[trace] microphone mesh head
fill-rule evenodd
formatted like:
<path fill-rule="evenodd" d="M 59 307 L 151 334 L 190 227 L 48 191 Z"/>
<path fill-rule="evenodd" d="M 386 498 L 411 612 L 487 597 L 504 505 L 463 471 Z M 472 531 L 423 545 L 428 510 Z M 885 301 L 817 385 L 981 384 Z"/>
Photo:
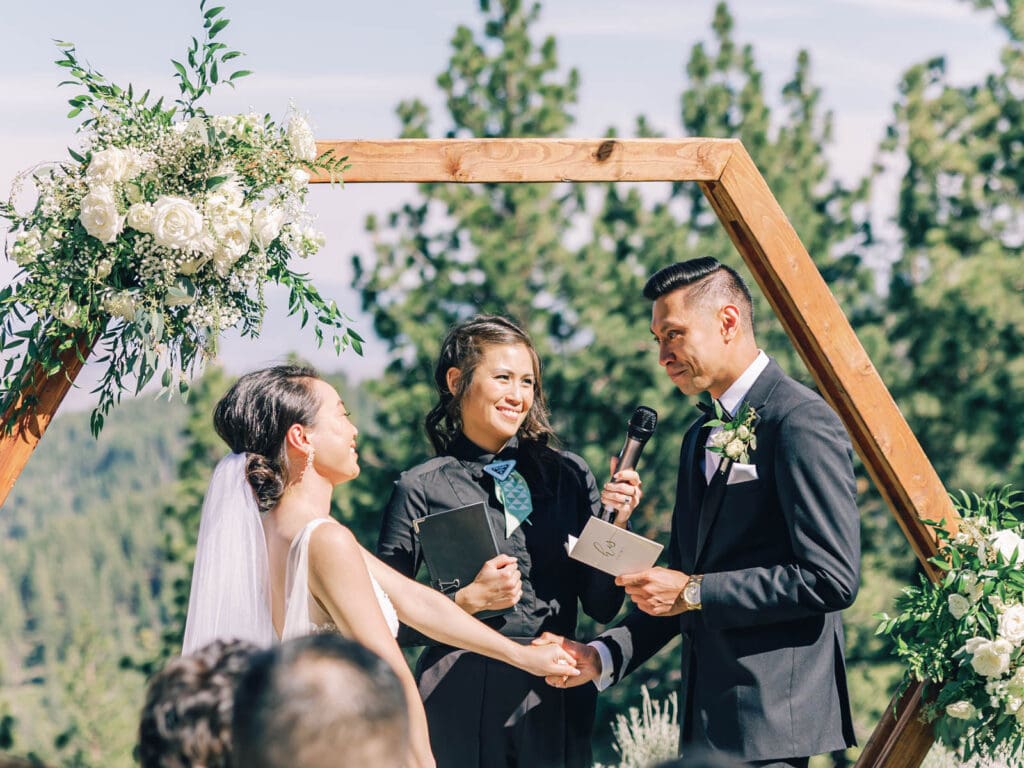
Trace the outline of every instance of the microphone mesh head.
<path fill-rule="evenodd" d="M 635 439 L 644 440 L 648 439 L 653 433 L 656 427 L 658 418 L 656 411 L 646 406 L 638 406 L 634 412 L 630 420 L 628 427 L 628 434 Z"/>

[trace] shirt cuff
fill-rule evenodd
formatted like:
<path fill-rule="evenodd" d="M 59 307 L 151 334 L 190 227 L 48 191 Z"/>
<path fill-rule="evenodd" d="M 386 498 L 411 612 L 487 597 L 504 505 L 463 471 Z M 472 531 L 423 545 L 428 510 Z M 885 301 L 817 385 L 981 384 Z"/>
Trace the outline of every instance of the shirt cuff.
<path fill-rule="evenodd" d="M 611 654 L 606 644 L 599 640 L 595 640 L 588 643 L 589 646 L 595 648 L 600 658 L 601 664 L 601 674 L 599 678 L 593 681 L 598 691 L 603 691 L 612 685 L 614 673 L 614 666 Z"/>

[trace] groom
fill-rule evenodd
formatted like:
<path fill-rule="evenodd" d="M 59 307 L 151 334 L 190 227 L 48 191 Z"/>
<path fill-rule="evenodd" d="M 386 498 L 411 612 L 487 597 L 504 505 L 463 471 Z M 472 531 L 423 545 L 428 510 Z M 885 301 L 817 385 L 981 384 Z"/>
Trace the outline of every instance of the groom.
<path fill-rule="evenodd" d="M 854 739 L 845 675 L 841 610 L 853 603 L 859 583 L 859 522 L 849 439 L 837 416 L 818 395 L 791 379 L 758 348 L 753 332 L 751 294 L 738 273 L 709 257 L 670 265 L 650 278 L 643 292 L 653 303 L 651 330 L 659 346 L 659 361 L 675 385 L 688 397 L 707 391 L 727 413 L 722 418 L 748 427 L 725 436 L 722 426 L 706 426 L 716 415 L 705 413 L 687 431 L 682 441 L 668 568 L 657 567 L 618 578 L 637 607 L 624 621 L 587 645 L 562 640 L 579 658 L 584 674 L 569 681 L 569 686 L 593 680 L 600 690 L 622 679 L 677 635 L 681 635 L 681 753 L 691 744 L 731 753 L 756 766 L 807 766 L 809 756 L 852 746 Z M 622 477 L 637 485 L 640 477 L 624 472 Z M 722 445 L 726 454 L 707 449 Z"/>

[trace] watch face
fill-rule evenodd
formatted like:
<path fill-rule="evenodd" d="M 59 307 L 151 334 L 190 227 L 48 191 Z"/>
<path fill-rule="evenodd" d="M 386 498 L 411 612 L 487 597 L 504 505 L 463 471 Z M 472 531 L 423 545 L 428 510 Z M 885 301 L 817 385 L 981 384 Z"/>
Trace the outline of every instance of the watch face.
<path fill-rule="evenodd" d="M 691 605 L 697 605 L 700 601 L 700 585 L 695 582 L 689 582 L 684 589 L 684 600 Z"/>

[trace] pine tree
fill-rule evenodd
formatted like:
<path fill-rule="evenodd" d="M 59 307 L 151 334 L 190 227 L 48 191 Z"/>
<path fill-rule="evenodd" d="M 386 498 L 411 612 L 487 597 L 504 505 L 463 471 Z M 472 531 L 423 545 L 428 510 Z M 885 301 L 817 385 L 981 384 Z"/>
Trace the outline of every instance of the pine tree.
<path fill-rule="evenodd" d="M 911 68 L 904 76 L 881 167 L 903 171 L 895 218 L 900 242 L 889 285 L 887 327 L 893 351 L 884 372 L 903 411 L 946 485 L 982 491 L 988 486 L 1024 482 L 1024 273 L 1020 268 L 1024 236 L 1024 205 L 1021 194 L 1024 177 L 1024 111 L 1020 98 L 1024 83 L 1024 3 L 998 3 L 1000 21 L 1009 38 L 1001 56 L 1001 69 L 975 84 L 955 87 L 948 82 L 944 59 L 936 58 Z M 994 5 L 978 0 L 979 8 Z"/>

